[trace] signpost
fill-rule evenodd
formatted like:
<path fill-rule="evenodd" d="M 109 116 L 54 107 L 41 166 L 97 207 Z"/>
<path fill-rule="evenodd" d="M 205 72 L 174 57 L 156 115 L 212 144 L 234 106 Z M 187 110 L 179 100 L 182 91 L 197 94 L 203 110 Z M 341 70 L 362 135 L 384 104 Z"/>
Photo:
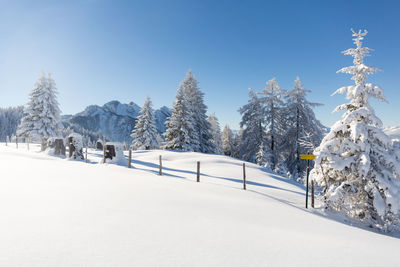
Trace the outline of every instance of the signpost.
<path fill-rule="evenodd" d="M 306 210 L 308 207 L 308 200 L 309 182 L 309 176 L 310 168 L 309 164 L 310 160 L 315 160 L 313 159 L 317 156 L 309 154 L 308 154 L 301 154 L 300 157 L 302 159 L 307 160 L 307 170 L 306 187 L 306 200 L 305 204 Z"/>

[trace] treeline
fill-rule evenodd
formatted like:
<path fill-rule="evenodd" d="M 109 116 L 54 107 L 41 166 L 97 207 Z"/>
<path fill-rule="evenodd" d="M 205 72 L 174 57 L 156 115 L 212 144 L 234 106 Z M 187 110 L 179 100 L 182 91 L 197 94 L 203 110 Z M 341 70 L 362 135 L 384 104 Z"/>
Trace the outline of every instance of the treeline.
<path fill-rule="evenodd" d="M 312 108 L 321 104 L 309 102 L 306 98 L 306 95 L 310 90 L 305 89 L 298 77 L 295 81 L 293 90 L 285 90 L 280 88 L 277 80 L 274 78 L 267 82 L 265 87 L 259 93 L 250 88 L 248 103 L 241 107 L 239 111 L 242 116 L 240 124 L 241 130 L 234 136 L 229 126 L 225 126 L 222 136 L 223 153 L 248 161 L 255 162 L 274 171 L 286 174 L 295 179 L 302 177 L 302 173 L 305 169 L 305 162 L 300 161 L 300 154 L 307 154 L 312 153 L 313 149 L 319 145 L 327 129 L 317 120 Z"/>
<path fill-rule="evenodd" d="M 12 138 L 10 137 L 15 135 L 19 124 L 24 113 L 24 107 L 22 106 L 17 106 L 19 107 L 0 108 L 0 140 L 4 142 L 6 141 L 7 137 Z"/>
<path fill-rule="evenodd" d="M 310 91 L 304 88 L 298 77 L 295 81 L 295 87 L 291 90 L 284 90 L 280 88 L 275 78 L 267 82 L 265 87 L 257 93 L 250 88 L 248 103 L 238 109 L 242 117 L 240 124 L 240 129 L 235 135 L 227 124 L 222 132 L 217 118 L 214 114 L 207 115 L 207 107 L 204 102 L 204 93 L 200 90 L 197 80 L 190 69 L 178 88 L 175 101 L 170 116 L 165 123 L 166 131 L 160 136 L 155 126 L 155 118 L 151 100 L 147 97 L 131 133 L 132 143 L 128 144 L 134 149 L 160 149 L 178 150 L 222 154 L 257 163 L 274 171 L 288 174 L 294 178 L 298 178 L 304 169 L 304 165 L 299 158 L 301 153 L 310 153 L 320 142 L 326 129 L 316 118 L 312 108 L 320 104 L 308 102 L 305 95 Z M 8 129 L 2 129 L 2 136 L 3 140 L 8 136 L 13 135 L 18 127 L 18 136 L 41 142 L 44 150 L 47 138 L 59 136 L 66 136 L 73 132 L 81 134 L 86 144 L 91 145 L 98 139 L 107 139 L 101 132 L 93 133 L 77 125 L 61 121 L 59 105 L 57 99 L 57 90 L 54 79 L 48 75 L 42 74 L 31 93 L 29 101 L 25 108 L 7 109 L 6 118 L 2 124 Z"/>

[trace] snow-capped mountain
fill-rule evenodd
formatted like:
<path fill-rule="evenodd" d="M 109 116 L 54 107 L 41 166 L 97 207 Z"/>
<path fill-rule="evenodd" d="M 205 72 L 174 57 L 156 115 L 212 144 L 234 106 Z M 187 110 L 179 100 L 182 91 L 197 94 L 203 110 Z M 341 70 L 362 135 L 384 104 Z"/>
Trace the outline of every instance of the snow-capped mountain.
<path fill-rule="evenodd" d="M 400 127 L 398 126 L 390 126 L 392 127 L 388 127 L 384 128 L 384 132 L 390 137 L 392 138 L 390 139 L 400 139 Z"/>
<path fill-rule="evenodd" d="M 90 105 L 83 111 L 74 115 L 64 115 L 63 119 L 68 122 L 79 126 L 91 132 L 100 132 L 111 140 L 128 143 L 132 141 L 130 134 L 136 122 L 136 118 L 140 113 L 140 107 L 131 101 L 128 105 L 115 100 L 107 103 L 102 106 L 94 105 Z M 165 130 L 164 122 L 171 114 L 170 109 L 164 106 L 155 111 L 156 123 L 157 130 L 162 134 Z"/>

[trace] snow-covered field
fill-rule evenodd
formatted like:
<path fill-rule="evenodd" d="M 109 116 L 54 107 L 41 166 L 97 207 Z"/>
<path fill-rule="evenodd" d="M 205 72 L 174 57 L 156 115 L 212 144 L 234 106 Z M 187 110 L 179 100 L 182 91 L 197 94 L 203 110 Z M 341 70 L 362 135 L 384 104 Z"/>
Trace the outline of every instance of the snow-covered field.
<path fill-rule="evenodd" d="M 304 188 L 282 177 L 267 173 L 257 166 L 247 162 L 248 191 L 242 190 L 242 162 L 225 156 L 163 151 L 140 151 L 133 153 L 132 169 L 112 164 L 99 164 L 101 152 L 89 150 L 89 163 L 67 160 L 38 153 L 38 146 L 32 146 L 29 152 L 23 143 L 17 150 L 13 144 L 0 143 L 0 212 L 0 266 L 27 266 L 31 267 L 64 266 L 400 266 L 400 258 L 397 253 L 400 248 L 400 239 L 351 226 L 325 217 L 318 211 L 305 210 L 304 205 Z M 196 183 L 196 161 L 201 161 L 201 183 Z M 158 157 L 161 153 L 163 160 L 163 176 L 158 176 Z"/>

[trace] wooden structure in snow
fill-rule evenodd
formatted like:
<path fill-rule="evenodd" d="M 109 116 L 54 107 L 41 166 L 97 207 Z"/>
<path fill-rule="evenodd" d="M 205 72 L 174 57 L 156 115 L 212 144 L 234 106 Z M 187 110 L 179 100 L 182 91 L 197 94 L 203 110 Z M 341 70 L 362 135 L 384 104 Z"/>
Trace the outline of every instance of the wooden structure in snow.
<path fill-rule="evenodd" d="M 79 157 L 83 160 L 84 159 L 83 152 L 83 147 L 82 136 L 78 134 L 74 133 L 71 133 L 67 138 L 67 142 L 69 149 L 69 156 L 67 157 L 72 158 L 72 156 L 75 160 L 78 156 Z"/>
<path fill-rule="evenodd" d="M 99 139 L 99 140 L 96 141 L 96 149 L 101 150 L 103 150 L 103 141 Z"/>
<path fill-rule="evenodd" d="M 61 155 L 65 156 L 66 150 L 65 144 L 64 143 L 64 139 L 58 137 L 48 138 L 47 145 L 48 147 L 53 150 L 53 154 L 56 155 Z"/>
<path fill-rule="evenodd" d="M 52 137 L 47 140 L 47 144 L 46 145 L 48 149 L 49 147 L 51 151 L 50 153 L 54 155 L 61 155 L 65 156 L 66 150 L 64 142 L 64 139 L 60 137 Z"/>
<path fill-rule="evenodd" d="M 116 155 L 116 150 L 115 143 L 106 143 L 104 153 L 104 158 L 107 159 L 113 159 Z"/>
<path fill-rule="evenodd" d="M 125 158 L 124 155 L 123 146 L 121 143 L 115 142 L 108 142 L 104 145 L 103 156 L 103 163 L 106 163 L 107 158 L 108 159 L 114 163 L 124 165 L 127 163 Z"/>

